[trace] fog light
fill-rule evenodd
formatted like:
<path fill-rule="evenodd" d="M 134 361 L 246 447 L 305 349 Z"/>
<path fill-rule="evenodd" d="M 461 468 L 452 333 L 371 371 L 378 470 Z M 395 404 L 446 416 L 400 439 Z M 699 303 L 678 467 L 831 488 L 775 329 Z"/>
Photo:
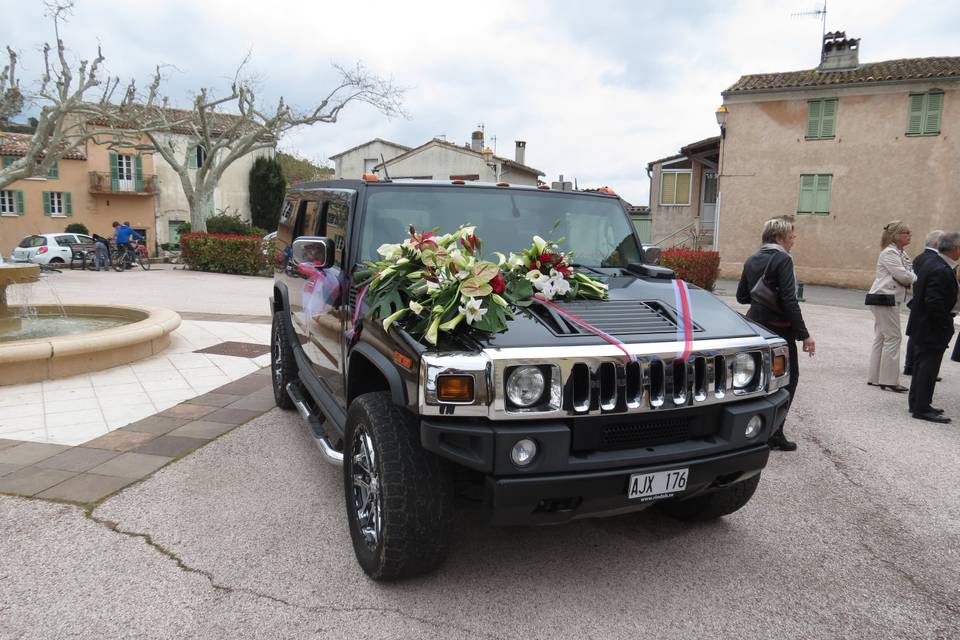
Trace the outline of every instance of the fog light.
<path fill-rule="evenodd" d="M 750 439 L 756 437 L 760 432 L 763 426 L 763 421 L 760 415 L 753 415 L 748 421 L 744 434 L 746 438 Z"/>
<path fill-rule="evenodd" d="M 521 439 L 515 443 L 511 451 L 511 459 L 514 464 L 519 467 L 523 467 L 529 465 L 535 458 L 537 451 L 537 445 L 532 439 Z"/>

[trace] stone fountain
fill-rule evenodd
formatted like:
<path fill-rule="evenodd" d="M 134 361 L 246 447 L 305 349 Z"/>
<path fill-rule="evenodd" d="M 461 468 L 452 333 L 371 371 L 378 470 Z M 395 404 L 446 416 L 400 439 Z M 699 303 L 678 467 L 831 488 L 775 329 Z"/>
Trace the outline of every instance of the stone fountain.
<path fill-rule="evenodd" d="M 70 376 L 104 369 L 138 360 L 159 353 L 170 344 L 170 335 L 182 323 L 179 314 L 167 309 L 141 306 L 97 305 L 32 305 L 28 309 L 8 304 L 7 287 L 35 282 L 39 279 L 39 264 L 0 264 L 0 385 L 18 384 Z"/>

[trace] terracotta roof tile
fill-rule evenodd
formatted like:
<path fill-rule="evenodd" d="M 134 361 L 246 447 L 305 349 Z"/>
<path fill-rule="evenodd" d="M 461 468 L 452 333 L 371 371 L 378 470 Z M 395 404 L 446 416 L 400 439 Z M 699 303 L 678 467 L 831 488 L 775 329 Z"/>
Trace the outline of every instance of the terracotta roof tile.
<path fill-rule="evenodd" d="M 0 156 L 9 156 L 22 157 L 26 155 L 32 135 L 28 134 L 4 132 L 0 132 Z M 86 160 L 85 149 L 79 148 L 63 156 L 62 159 L 77 160 Z"/>
<path fill-rule="evenodd" d="M 860 85 L 874 83 L 960 78 L 960 57 L 930 57 L 893 60 L 861 64 L 858 68 L 845 71 L 820 71 L 816 69 L 788 72 L 745 75 L 727 89 L 722 95 L 788 89 L 795 89 L 844 85 Z"/>

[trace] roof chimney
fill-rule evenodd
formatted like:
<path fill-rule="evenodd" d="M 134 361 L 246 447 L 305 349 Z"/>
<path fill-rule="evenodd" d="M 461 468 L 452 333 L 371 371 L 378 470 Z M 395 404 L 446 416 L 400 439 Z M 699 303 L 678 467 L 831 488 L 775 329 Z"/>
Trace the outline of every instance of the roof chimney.
<path fill-rule="evenodd" d="M 516 163 L 523 165 L 525 164 L 525 151 L 526 141 L 516 140 L 515 143 L 515 159 Z"/>
<path fill-rule="evenodd" d="M 847 38 L 845 32 L 838 31 L 824 34 L 821 61 L 818 71 L 843 71 L 856 69 L 859 65 L 859 45 L 860 39 L 854 38 Z"/>
<path fill-rule="evenodd" d="M 478 152 L 482 152 L 484 147 L 484 135 L 483 131 L 479 130 L 474 130 L 471 135 L 471 150 Z"/>

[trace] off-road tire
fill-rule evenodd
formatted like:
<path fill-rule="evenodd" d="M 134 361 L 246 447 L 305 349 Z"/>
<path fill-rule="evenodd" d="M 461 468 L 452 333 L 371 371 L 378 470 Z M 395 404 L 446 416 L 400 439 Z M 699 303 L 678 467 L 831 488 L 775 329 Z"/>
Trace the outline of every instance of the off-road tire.
<path fill-rule="evenodd" d="M 405 410 L 393 404 L 389 392 L 377 392 L 362 395 L 354 400 L 348 412 L 344 446 L 344 482 L 346 506 L 350 532 L 357 560 L 366 574 L 375 580 L 384 581 L 405 578 L 432 571 L 444 561 L 450 546 L 453 509 L 453 480 L 451 470 L 447 462 L 421 447 L 417 421 Z M 363 536 L 355 498 L 354 468 L 362 463 L 353 453 L 358 433 L 367 435 L 372 444 L 374 468 L 378 478 L 380 525 L 378 540 L 372 544 Z"/>
<path fill-rule="evenodd" d="M 748 503 L 754 494 L 760 480 L 760 473 L 748 479 L 701 496 L 681 501 L 667 501 L 659 503 L 658 507 L 668 515 L 681 521 L 700 522 L 713 520 L 732 513 L 740 509 Z"/>
<path fill-rule="evenodd" d="M 298 369 L 289 339 L 289 332 L 286 328 L 283 312 L 275 312 L 273 317 L 271 337 L 271 378 L 275 401 L 276 405 L 283 409 L 294 409 L 294 404 L 286 390 L 287 384 L 298 380 Z"/>

